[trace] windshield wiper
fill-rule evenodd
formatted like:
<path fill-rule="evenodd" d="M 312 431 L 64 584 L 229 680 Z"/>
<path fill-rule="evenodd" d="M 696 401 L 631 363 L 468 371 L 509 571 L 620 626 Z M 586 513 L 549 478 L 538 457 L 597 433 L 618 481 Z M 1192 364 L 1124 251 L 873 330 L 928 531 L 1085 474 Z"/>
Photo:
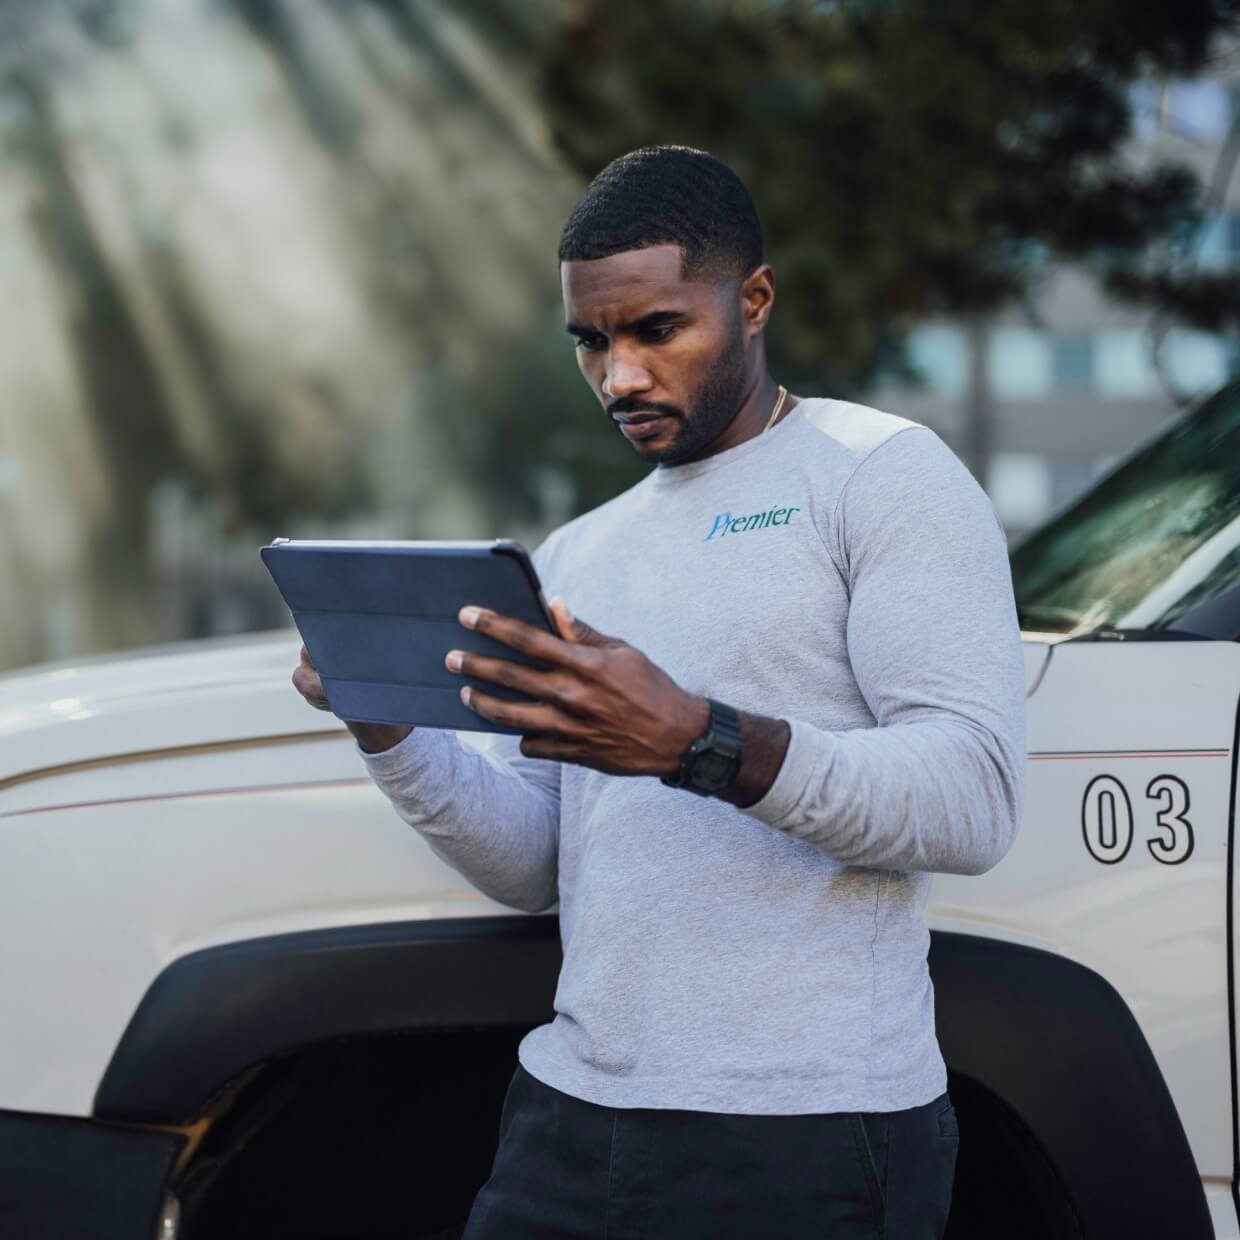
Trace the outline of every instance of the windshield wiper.
<path fill-rule="evenodd" d="M 1208 639 L 1200 635 L 1173 629 L 1152 627 L 1136 628 L 1123 628 L 1105 625 L 1077 634 L 1067 640 L 1074 641 L 1114 641 L 1118 642 L 1145 641 L 1199 641 Z"/>

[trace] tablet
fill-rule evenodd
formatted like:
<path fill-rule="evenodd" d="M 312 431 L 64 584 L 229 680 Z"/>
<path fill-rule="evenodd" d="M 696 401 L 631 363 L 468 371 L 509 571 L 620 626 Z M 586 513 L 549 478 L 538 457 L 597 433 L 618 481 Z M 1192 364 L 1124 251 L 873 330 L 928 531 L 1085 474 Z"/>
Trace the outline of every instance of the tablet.
<path fill-rule="evenodd" d="M 260 552 L 319 672 L 330 709 L 343 720 L 401 724 L 470 731 L 520 734 L 518 729 L 496 724 L 464 705 L 458 694 L 463 683 L 498 697 L 527 703 L 531 698 L 496 683 L 448 671 L 443 660 L 451 648 L 490 655 L 533 666 L 534 662 L 511 647 L 463 627 L 457 616 L 463 605 L 476 604 L 556 633 L 534 566 L 521 543 L 509 540 L 359 542 L 277 539 Z"/>

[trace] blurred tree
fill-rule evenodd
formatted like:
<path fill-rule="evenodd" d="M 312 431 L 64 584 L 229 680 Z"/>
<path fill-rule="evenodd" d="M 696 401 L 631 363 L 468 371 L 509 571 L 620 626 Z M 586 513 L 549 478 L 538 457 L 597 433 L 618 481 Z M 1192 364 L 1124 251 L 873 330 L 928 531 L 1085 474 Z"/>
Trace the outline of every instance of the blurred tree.
<path fill-rule="evenodd" d="M 60 0 L 43 6 L 32 0 L 0 0 L 0 165 L 7 180 L 21 184 L 24 218 L 6 220 L 13 234 L 43 254 L 64 321 L 65 359 L 70 363 L 84 425 L 104 483 L 104 496 L 89 514 L 81 576 L 90 645 L 103 647 L 159 637 L 158 580 L 151 553 L 151 503 L 159 485 L 169 478 L 183 478 L 195 494 L 214 498 L 231 526 L 270 529 L 293 514 L 339 515 L 355 510 L 368 499 L 357 453 L 337 452 L 342 466 L 330 475 L 291 457 L 282 425 L 260 401 L 241 392 L 215 317 L 200 302 L 175 250 L 159 237 L 143 240 L 140 262 L 123 262 L 105 229 L 97 193 L 92 197 L 84 167 L 95 134 L 66 117 L 65 86 L 77 82 L 98 58 L 130 56 L 135 78 L 143 77 L 131 48 L 144 12 L 133 0 Z M 177 395 L 188 383 L 210 419 L 207 450 L 186 435 Z M 158 306 L 176 361 L 158 348 L 138 309 L 144 290 Z M 137 222 L 144 213 L 131 180 L 125 187 L 125 210 Z M 129 170 L 118 157 L 108 164 L 120 182 Z M 72 456 L 71 435 L 63 435 L 57 454 Z M 2 374 L 0 389 L 12 390 L 12 375 Z"/>
<path fill-rule="evenodd" d="M 1240 297 L 1233 281 L 1194 274 L 1182 261 L 1202 223 L 1203 187 L 1187 167 L 1134 162 L 1129 148 L 1131 83 L 1141 76 L 1199 72 L 1216 38 L 1235 28 L 1235 0 L 1080 0 L 961 2 L 946 0 L 677 0 L 656 6 L 563 0 L 539 45 L 541 85 L 558 146 L 578 171 L 590 176 L 612 158 L 642 144 L 675 142 L 706 148 L 737 170 L 755 195 L 779 278 L 780 307 L 771 331 L 771 352 L 781 376 L 810 390 L 856 391 L 883 369 L 904 370 L 899 338 L 914 321 L 941 314 L 976 323 L 989 312 L 1028 294 L 1053 261 L 1070 260 L 1090 266 L 1110 289 L 1214 329 L 1240 323 Z"/>
<path fill-rule="evenodd" d="M 508 59 L 504 34 L 478 10 L 468 22 L 449 0 L 0 0 L 0 290 L 15 305 L 0 358 L 0 558 L 32 565 L 0 604 L 0 666 L 80 649 L 107 649 L 181 634 L 191 597 L 228 612 L 227 590 L 271 590 L 254 550 L 272 535 L 380 530 L 407 537 L 481 537 L 502 532 L 535 540 L 547 526 L 609 497 L 642 472 L 580 382 L 559 316 L 555 237 L 581 185 L 552 151 L 524 62 Z M 63 516 L 62 549 L 54 555 L 39 518 L 55 510 Z M 22 495 L 6 477 L 21 462 Z"/>

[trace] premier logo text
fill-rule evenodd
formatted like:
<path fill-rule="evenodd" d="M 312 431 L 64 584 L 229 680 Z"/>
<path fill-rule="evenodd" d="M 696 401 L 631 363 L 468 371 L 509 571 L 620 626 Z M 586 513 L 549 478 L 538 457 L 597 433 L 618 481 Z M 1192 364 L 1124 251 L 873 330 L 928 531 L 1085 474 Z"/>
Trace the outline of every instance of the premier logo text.
<path fill-rule="evenodd" d="M 776 525 L 786 525 L 790 523 L 794 513 L 801 510 L 799 507 L 780 508 L 770 508 L 764 512 L 734 518 L 730 512 L 717 514 L 704 541 L 710 540 L 718 533 L 722 538 L 730 533 L 734 534 Z"/>

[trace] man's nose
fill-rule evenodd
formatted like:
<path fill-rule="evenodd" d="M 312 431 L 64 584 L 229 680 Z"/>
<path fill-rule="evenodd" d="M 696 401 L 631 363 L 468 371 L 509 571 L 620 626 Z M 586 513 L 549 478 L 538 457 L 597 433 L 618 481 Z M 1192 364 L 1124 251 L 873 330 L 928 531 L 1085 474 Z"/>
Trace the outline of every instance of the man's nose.
<path fill-rule="evenodd" d="M 603 392 L 605 396 L 615 399 L 649 390 L 651 383 L 649 374 L 640 366 L 613 349 L 603 384 Z"/>

